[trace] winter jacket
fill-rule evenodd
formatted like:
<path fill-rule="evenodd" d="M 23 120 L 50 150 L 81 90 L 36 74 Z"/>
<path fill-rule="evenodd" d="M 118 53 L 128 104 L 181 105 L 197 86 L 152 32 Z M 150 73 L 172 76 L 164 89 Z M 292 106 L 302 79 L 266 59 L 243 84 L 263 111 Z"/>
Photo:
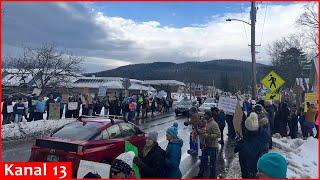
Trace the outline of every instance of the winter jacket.
<path fill-rule="evenodd" d="M 166 173 L 165 172 L 166 163 L 165 159 L 166 157 L 166 153 L 157 143 L 148 153 L 145 157 L 142 157 L 142 162 L 136 165 L 139 167 L 140 175 L 141 173 L 141 178 L 164 178 Z"/>
<path fill-rule="evenodd" d="M 23 103 L 19 104 L 21 103 L 16 103 L 13 108 L 13 110 L 14 114 L 23 115 L 25 115 L 26 109 L 24 104 Z"/>
<path fill-rule="evenodd" d="M 226 123 L 225 120 L 226 122 L 226 117 L 224 112 L 220 112 L 219 114 L 217 123 L 218 123 L 220 129 L 223 129 L 225 127 Z"/>
<path fill-rule="evenodd" d="M 50 103 L 55 103 L 55 100 L 53 99 L 48 99 L 45 103 L 46 110 L 49 111 Z"/>
<path fill-rule="evenodd" d="M 290 131 L 297 132 L 298 130 L 298 117 L 296 113 L 291 113 L 289 120 L 289 125 Z"/>
<path fill-rule="evenodd" d="M 244 101 L 243 104 L 243 110 L 244 112 L 248 112 L 249 111 L 250 103 L 248 101 Z"/>
<path fill-rule="evenodd" d="M 241 169 L 242 177 L 243 178 L 256 178 L 257 168 L 257 164 L 258 160 L 263 154 L 267 152 L 267 149 L 264 147 L 268 147 L 268 144 L 269 140 L 268 136 L 265 132 L 261 131 L 251 132 L 253 131 L 248 131 L 247 134 L 247 139 L 245 140 L 241 140 L 236 146 L 234 152 L 237 153 L 239 152 L 239 160 Z"/>
<path fill-rule="evenodd" d="M 166 164 L 166 170 L 167 178 L 181 178 L 182 176 L 182 174 L 179 168 L 181 157 L 181 149 L 183 145 L 183 141 L 180 139 L 176 139 L 171 142 L 169 142 L 167 147 L 166 150 L 166 160 L 165 158 Z"/>
<path fill-rule="evenodd" d="M 58 102 L 60 106 L 60 110 L 63 110 L 64 108 L 64 103 L 62 99 L 60 98 L 62 97 L 58 97 L 57 100 L 57 104 Z"/>
<path fill-rule="evenodd" d="M 206 128 L 206 132 L 208 135 L 209 136 L 204 136 L 205 143 L 205 147 L 218 147 L 218 140 L 221 136 L 219 127 L 217 123 L 212 119 L 211 120 L 207 122 Z"/>
<path fill-rule="evenodd" d="M 46 102 L 37 100 L 36 105 L 36 112 L 44 113 L 45 111 L 45 103 Z"/>
<path fill-rule="evenodd" d="M 28 100 L 28 106 L 29 112 L 34 112 L 36 110 L 36 106 L 35 106 L 37 99 L 37 97 L 35 96 L 31 97 L 29 97 Z"/>

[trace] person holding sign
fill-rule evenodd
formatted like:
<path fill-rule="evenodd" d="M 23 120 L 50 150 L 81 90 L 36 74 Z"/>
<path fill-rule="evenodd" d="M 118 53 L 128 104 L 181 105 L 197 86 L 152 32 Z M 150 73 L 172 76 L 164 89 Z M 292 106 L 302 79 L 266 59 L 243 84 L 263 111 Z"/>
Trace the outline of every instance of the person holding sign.
<path fill-rule="evenodd" d="M 157 141 L 158 137 L 158 133 L 156 132 L 149 132 L 147 136 L 146 143 L 145 147 L 144 147 L 142 156 L 141 157 L 135 157 L 133 162 L 137 165 L 140 171 L 141 177 L 142 178 L 164 178 L 165 176 L 166 156 L 166 152 L 159 146 Z"/>
<path fill-rule="evenodd" d="M 22 118 L 25 114 L 25 106 L 23 102 L 22 103 L 22 98 L 19 98 L 18 103 L 15 104 L 13 108 L 13 113 L 14 111 L 15 118 L 14 122 L 17 123 L 21 122 L 22 120 Z"/>
<path fill-rule="evenodd" d="M 135 156 L 134 152 L 131 151 L 120 154 L 115 160 L 114 160 L 111 166 L 110 177 L 111 178 L 122 178 L 120 179 L 135 178 L 134 173 L 132 169 L 133 165 L 133 160 Z"/>
<path fill-rule="evenodd" d="M 309 134 L 311 135 L 309 136 L 313 136 L 313 132 L 312 129 L 313 129 L 315 125 L 315 121 L 316 117 L 315 119 L 317 113 L 317 109 L 315 105 L 311 103 L 307 102 L 307 110 L 305 114 L 306 124 L 306 133 L 308 138 Z"/>
<path fill-rule="evenodd" d="M 42 96 L 39 96 L 37 101 L 36 102 L 36 114 L 35 121 L 39 120 L 43 120 L 43 114 L 45 111 L 45 103 Z"/>

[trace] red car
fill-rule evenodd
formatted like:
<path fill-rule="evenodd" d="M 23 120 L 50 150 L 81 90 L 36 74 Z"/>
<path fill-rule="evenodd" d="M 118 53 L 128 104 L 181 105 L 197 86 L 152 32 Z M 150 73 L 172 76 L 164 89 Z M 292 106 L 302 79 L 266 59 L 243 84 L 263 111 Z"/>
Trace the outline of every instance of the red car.
<path fill-rule="evenodd" d="M 67 162 L 72 162 L 72 177 L 76 178 L 78 166 L 81 160 L 86 160 L 106 163 L 110 164 L 117 156 L 124 152 L 124 142 L 129 141 L 139 148 L 139 155 L 142 151 L 146 141 L 145 133 L 141 131 L 138 127 L 131 123 L 116 119 L 112 119 L 104 117 L 88 118 L 80 117 L 77 121 L 67 124 L 61 128 L 52 133 L 49 137 L 36 139 L 35 145 L 33 145 L 29 161 L 44 162 L 54 161 Z"/>

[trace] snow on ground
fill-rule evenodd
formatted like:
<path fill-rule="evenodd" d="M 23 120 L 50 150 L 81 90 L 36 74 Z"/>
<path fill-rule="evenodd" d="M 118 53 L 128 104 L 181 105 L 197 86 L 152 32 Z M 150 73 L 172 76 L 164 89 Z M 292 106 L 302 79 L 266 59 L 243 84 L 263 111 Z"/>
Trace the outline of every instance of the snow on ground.
<path fill-rule="evenodd" d="M 73 119 L 63 119 L 59 120 L 41 120 L 29 122 L 24 121 L 17 124 L 13 123 L 11 124 L 7 124 L 2 126 L 2 140 L 8 140 L 19 139 L 31 136 L 34 136 L 42 134 L 46 134 L 51 132 L 61 127 L 66 124 L 71 122 L 75 120 Z"/>
<path fill-rule="evenodd" d="M 288 138 L 290 137 L 285 137 L 281 138 L 279 134 L 275 134 L 273 138 L 273 144 L 275 147 L 275 149 L 271 151 L 276 151 L 280 153 L 285 156 L 288 162 L 288 167 L 287 178 L 318 178 L 318 141 L 316 138 L 310 137 L 306 140 L 300 139 L 301 138 L 294 139 Z"/>

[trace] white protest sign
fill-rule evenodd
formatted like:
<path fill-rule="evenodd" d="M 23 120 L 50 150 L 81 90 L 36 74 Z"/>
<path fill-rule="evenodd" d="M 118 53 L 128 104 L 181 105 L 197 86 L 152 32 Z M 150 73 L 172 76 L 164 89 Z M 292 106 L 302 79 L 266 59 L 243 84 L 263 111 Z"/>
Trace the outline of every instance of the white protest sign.
<path fill-rule="evenodd" d="M 7 108 L 7 113 L 12 113 L 13 111 L 13 105 L 8 105 Z"/>
<path fill-rule="evenodd" d="M 102 177 L 101 178 L 105 179 L 109 179 L 110 177 L 110 170 L 111 166 L 108 164 L 103 163 L 99 163 L 91 161 L 81 160 L 79 166 L 77 174 L 77 179 L 83 179 L 85 175 L 86 175 L 91 172 L 91 173 L 96 174 L 97 174 Z"/>
<path fill-rule="evenodd" d="M 78 108 L 78 102 L 69 102 L 68 105 L 68 110 L 77 110 Z"/>
<path fill-rule="evenodd" d="M 233 114 L 235 111 L 237 103 L 237 99 L 235 99 L 228 97 L 220 97 L 219 100 L 218 104 L 218 108 L 221 109 L 227 113 L 225 114 L 231 114 L 229 113 Z"/>
<path fill-rule="evenodd" d="M 103 97 L 106 96 L 107 88 L 106 86 L 99 86 L 99 90 L 98 95 L 99 97 Z"/>

